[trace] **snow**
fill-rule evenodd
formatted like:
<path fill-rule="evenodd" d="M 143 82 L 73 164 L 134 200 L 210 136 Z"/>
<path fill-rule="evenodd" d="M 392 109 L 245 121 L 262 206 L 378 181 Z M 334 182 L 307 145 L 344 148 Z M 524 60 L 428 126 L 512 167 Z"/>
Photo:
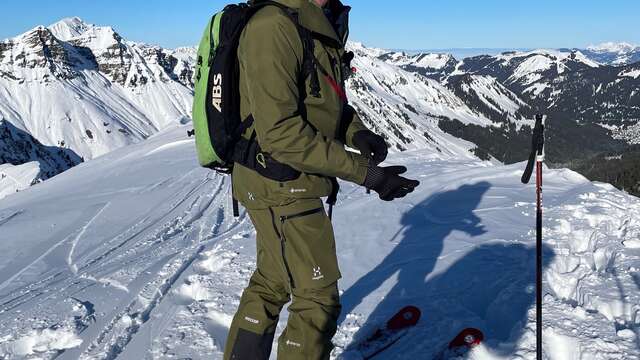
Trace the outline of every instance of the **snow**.
<path fill-rule="evenodd" d="M 445 54 L 422 54 L 416 58 L 414 65 L 427 68 L 440 69 L 444 68 L 447 64 L 452 59 L 451 55 Z"/>
<path fill-rule="evenodd" d="M 600 52 L 610 52 L 620 54 L 624 54 L 632 52 L 638 50 L 639 46 L 624 42 L 617 43 L 613 42 L 607 42 L 597 45 L 591 45 L 586 48 L 591 51 Z"/>
<path fill-rule="evenodd" d="M 475 148 L 474 144 L 458 139 L 443 132 L 437 125 L 442 117 L 459 120 L 465 124 L 474 124 L 482 126 L 491 126 L 495 124 L 484 115 L 471 108 L 450 89 L 438 81 L 402 69 L 384 60 L 379 59 L 379 51 L 365 47 L 360 44 L 348 43 L 349 49 L 357 54 L 352 65 L 358 70 L 347 82 L 347 90 L 350 101 L 358 111 L 366 125 L 386 135 L 388 142 L 392 144 L 392 151 L 425 149 L 435 153 L 439 152 L 454 158 L 474 158 L 469 150 Z M 516 108 L 524 105 L 521 101 L 508 98 L 510 95 L 517 99 L 510 91 L 493 81 L 486 79 L 491 84 L 478 84 L 477 90 L 484 93 L 483 101 L 490 99 L 509 107 L 504 112 L 511 114 L 508 120 L 516 122 L 524 120 L 514 115 Z M 506 98 L 496 99 L 502 93 Z M 490 87 L 480 89 L 486 85 Z"/>
<path fill-rule="evenodd" d="M 569 52 L 565 51 L 544 49 L 538 49 L 533 51 L 523 52 L 514 52 L 498 55 L 496 58 L 506 66 L 513 64 L 517 65 L 513 73 L 507 80 L 512 83 L 519 82 L 523 85 L 529 88 L 543 78 L 543 73 L 550 70 L 555 69 L 558 74 L 564 73 L 569 67 L 567 64 L 571 62 L 578 62 L 593 68 L 601 66 L 598 63 L 590 59 L 579 51 L 573 51 Z"/>
<path fill-rule="evenodd" d="M 640 77 L 640 69 L 635 69 L 637 70 L 631 70 L 622 72 L 617 76 L 624 77 L 631 77 L 635 79 L 639 77 Z"/>
<path fill-rule="evenodd" d="M 527 105 L 521 100 L 516 95 L 496 81 L 496 79 L 490 76 L 484 76 L 472 75 L 470 85 L 463 85 L 463 89 L 467 92 L 474 91 L 486 105 L 498 112 L 503 112 L 514 116 L 521 108 Z"/>
<path fill-rule="evenodd" d="M 86 159 L 92 159 L 120 147 L 140 141 L 190 116 L 193 92 L 188 79 L 180 78 L 184 74 L 189 75 L 195 60 L 194 50 L 185 49 L 169 50 L 125 41 L 111 27 L 90 25 L 77 18 L 68 18 L 48 27 L 38 27 L 26 33 L 2 43 L 9 46 L 0 59 L 0 118 L 9 118 L 16 127 L 26 131 L 45 145 L 67 147 Z M 42 37 L 54 36 L 47 45 L 55 49 L 50 51 L 56 56 L 54 60 L 43 58 Z M 161 64 L 160 58 L 166 59 L 173 54 L 178 55 L 175 67 L 170 71 Z"/>
<path fill-rule="evenodd" d="M 593 68 L 601 66 L 599 63 L 589 58 L 580 51 L 572 51 L 574 52 L 570 53 L 574 58 L 572 59 L 581 62 Z"/>
<path fill-rule="evenodd" d="M 26 189 L 31 186 L 33 182 L 37 179 L 40 172 L 40 164 L 35 161 L 15 166 L 11 164 L 0 164 L 0 200 L 5 197 L 22 190 Z"/>
<path fill-rule="evenodd" d="M 534 97 L 539 95 L 545 90 L 550 87 L 550 85 L 545 83 L 534 83 L 529 87 L 524 90 L 523 93 L 527 93 L 529 92 L 533 93 Z"/>
<path fill-rule="evenodd" d="M 5 353 L 9 357 L 26 357 L 30 355 L 36 355 L 53 352 L 62 351 L 76 347 L 80 345 L 82 341 L 77 335 L 68 329 L 46 329 L 42 330 L 35 330 L 13 341 L 10 337 L 2 338 L 3 343 L 0 346 L 0 353 Z"/>
<path fill-rule="evenodd" d="M 512 61 L 513 59 L 535 57 L 545 57 L 551 60 L 562 62 L 572 58 L 575 60 L 582 62 L 591 67 L 596 67 L 600 66 L 596 61 L 591 60 L 580 51 L 567 51 L 548 49 L 538 49 L 524 52 L 517 51 L 499 55 L 496 57 L 504 61 Z M 538 67 L 545 68 L 544 60 L 536 60 L 537 64 L 529 64 L 534 70 Z"/>
<path fill-rule="evenodd" d="M 529 73 L 542 72 L 551 68 L 554 64 L 551 59 L 545 56 L 541 55 L 536 55 L 531 57 L 526 60 L 518 67 L 514 73 L 514 77 L 521 77 Z"/>
<path fill-rule="evenodd" d="M 430 53 L 422 53 L 415 55 L 408 55 L 404 53 L 391 53 L 388 62 L 395 65 L 400 66 L 410 65 L 423 68 L 440 70 L 447 66 L 449 62 L 456 61 L 450 54 Z"/>
<path fill-rule="evenodd" d="M 604 126 L 601 124 L 599 125 L 608 128 L 612 129 L 614 138 L 620 139 L 624 140 L 630 144 L 640 144 L 640 123 L 630 123 L 623 126 Z"/>
<path fill-rule="evenodd" d="M 82 164 L 58 176 L 0 201 L 0 359 L 34 358 L 55 359 L 168 358 L 220 359 L 228 328 L 243 289 L 255 267 L 255 233 L 245 213 L 235 220 L 229 205 L 230 180 L 198 167 L 192 141 L 186 141 L 186 126 L 177 126 L 149 139 Z M 429 359 L 464 326 L 483 328 L 488 340 L 471 354 L 469 359 L 533 359 L 535 343 L 534 284 L 535 254 L 535 193 L 533 185 L 525 186 L 519 182 L 524 164 L 504 166 L 441 154 L 428 149 L 390 155 L 389 164 L 406 164 L 422 185 L 407 198 L 386 204 L 358 187 L 344 183 L 334 221 L 343 280 L 339 283 L 344 307 L 331 359 L 351 359 L 354 340 L 364 338 L 387 317 L 406 304 L 418 305 L 424 313 L 421 322 L 379 359 Z M 632 359 L 638 357 L 640 298 L 638 283 L 640 252 L 632 245 L 640 236 L 640 201 L 607 185 L 590 182 L 570 170 L 545 170 L 545 217 L 544 328 L 547 359 Z M 277 331 L 282 330 L 288 315 L 284 312 Z"/>
<path fill-rule="evenodd" d="M 0 166 L 0 258 L 0 359 L 35 358 L 85 359 L 220 358 L 228 329 L 243 288 L 255 266 L 255 232 L 245 214 L 234 220 L 229 205 L 230 180 L 197 167 L 193 140 L 186 137 L 193 90 L 176 79 L 195 62 L 195 48 L 164 49 L 123 40 L 112 28 L 90 25 L 71 17 L 45 28 L 39 27 L 7 42 L 13 46 L 0 57 L 0 69 L 14 77 L 0 77 L 0 115 L 46 144 L 69 147 L 90 161 L 29 189 L 40 171 L 38 163 Z M 479 161 L 469 152 L 475 145 L 441 132 L 437 121 L 443 117 L 488 127 L 494 123 L 463 102 L 447 85 L 401 69 L 402 63 L 437 69 L 454 60 L 449 55 L 392 53 L 349 42 L 358 72 L 348 81 L 349 98 L 369 126 L 386 135 L 393 148 L 389 163 L 406 163 L 423 185 L 410 197 L 388 204 L 352 185 L 344 184 L 335 222 L 343 279 L 340 284 L 344 308 L 332 358 L 351 359 L 353 342 L 365 337 L 391 314 L 409 302 L 420 306 L 426 316 L 417 328 L 384 355 L 388 359 L 429 358 L 464 326 L 480 326 L 488 335 L 487 343 L 469 356 L 474 359 L 532 359 L 534 344 L 533 284 L 533 190 L 518 183 L 523 164 L 508 166 Z M 545 170 L 545 334 L 549 359 L 589 359 L 634 358 L 639 357 L 640 201 L 605 185 L 592 183 L 569 170 Z M 550 85 L 538 81 L 541 72 L 554 68 L 563 73 L 568 58 L 598 67 L 579 52 L 538 51 L 501 55 L 499 61 L 521 61 L 513 78 L 531 85 L 524 91 L 539 94 Z M 527 121 L 516 115 L 525 103 L 491 77 L 473 75 L 461 87 L 520 126 Z M 53 68 L 42 65 L 38 39 L 49 31 L 56 37 L 49 44 L 63 49 L 66 58 L 52 63 Z M 99 67 L 92 63 L 73 44 L 92 50 Z M 171 71 L 165 68 L 168 55 L 179 61 Z"/>
<path fill-rule="evenodd" d="M 94 25 L 91 25 L 86 23 L 81 19 L 77 17 L 70 18 L 65 18 L 47 27 L 52 31 L 52 32 L 56 38 L 64 41 L 68 41 L 81 35 Z"/>

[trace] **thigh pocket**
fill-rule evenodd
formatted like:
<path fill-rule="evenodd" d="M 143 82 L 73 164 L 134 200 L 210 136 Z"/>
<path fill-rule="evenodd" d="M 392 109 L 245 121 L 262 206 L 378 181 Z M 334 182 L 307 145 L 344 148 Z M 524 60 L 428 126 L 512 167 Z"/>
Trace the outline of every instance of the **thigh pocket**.
<path fill-rule="evenodd" d="M 308 288 L 323 288 L 336 282 L 341 276 L 337 262 L 335 241 L 332 224 L 322 207 L 288 215 L 284 214 L 280 217 L 283 240 L 283 254 L 295 288 L 303 289 Z"/>

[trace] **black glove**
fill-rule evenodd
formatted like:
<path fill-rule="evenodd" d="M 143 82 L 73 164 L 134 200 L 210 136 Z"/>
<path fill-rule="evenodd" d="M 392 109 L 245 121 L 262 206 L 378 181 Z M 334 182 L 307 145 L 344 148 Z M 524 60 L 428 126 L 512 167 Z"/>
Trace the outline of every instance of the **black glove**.
<path fill-rule="evenodd" d="M 381 163 L 386 159 L 388 152 L 388 147 L 383 137 L 380 136 L 368 130 L 360 130 L 354 134 L 352 142 L 356 149 L 360 151 L 362 155 L 369 159 L 376 165 Z"/>
<path fill-rule="evenodd" d="M 363 185 L 369 189 L 372 189 L 378 193 L 380 198 L 385 201 L 391 201 L 397 198 L 401 198 L 412 192 L 421 183 L 418 181 L 408 179 L 398 175 L 406 172 L 407 168 L 403 166 L 380 167 L 372 165 L 368 168 L 367 176 Z"/>

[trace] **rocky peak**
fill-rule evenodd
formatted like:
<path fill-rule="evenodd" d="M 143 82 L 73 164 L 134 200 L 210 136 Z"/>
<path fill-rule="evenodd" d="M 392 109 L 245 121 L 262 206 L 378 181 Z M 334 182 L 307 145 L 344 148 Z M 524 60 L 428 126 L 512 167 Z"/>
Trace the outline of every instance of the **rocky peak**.
<path fill-rule="evenodd" d="M 111 27 L 106 27 L 92 26 L 79 35 L 68 42 L 75 47 L 82 47 L 90 50 L 95 58 L 99 71 L 109 77 L 112 81 L 124 86 L 126 84 L 128 75 L 132 64 L 133 55 L 131 50 L 122 37 Z"/>
<path fill-rule="evenodd" d="M 61 78 L 72 78 L 78 75 L 73 66 L 79 61 L 75 53 L 71 53 L 68 44 L 61 41 L 46 27 L 39 26 L 15 38 L 6 40 L 0 43 L 0 76 L 10 78 L 15 80 L 20 78 L 19 74 L 15 74 L 15 69 L 49 69 L 49 73 L 40 74 L 34 78 L 47 81 L 50 75 Z"/>

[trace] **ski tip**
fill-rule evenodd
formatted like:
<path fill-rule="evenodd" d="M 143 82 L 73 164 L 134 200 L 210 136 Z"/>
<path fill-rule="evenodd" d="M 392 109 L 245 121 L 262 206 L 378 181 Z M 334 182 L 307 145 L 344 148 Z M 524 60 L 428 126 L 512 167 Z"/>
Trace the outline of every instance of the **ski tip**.
<path fill-rule="evenodd" d="M 421 316 L 421 311 L 417 307 L 413 306 L 407 306 L 402 309 L 394 316 L 388 321 L 387 325 L 387 329 L 393 330 L 397 330 L 416 325 L 419 320 Z"/>
<path fill-rule="evenodd" d="M 480 344 L 484 339 L 484 334 L 480 330 L 473 328 L 467 328 L 462 331 L 451 341 L 449 345 L 449 349 L 452 349 L 462 347 L 466 347 L 471 348 L 476 346 Z"/>

